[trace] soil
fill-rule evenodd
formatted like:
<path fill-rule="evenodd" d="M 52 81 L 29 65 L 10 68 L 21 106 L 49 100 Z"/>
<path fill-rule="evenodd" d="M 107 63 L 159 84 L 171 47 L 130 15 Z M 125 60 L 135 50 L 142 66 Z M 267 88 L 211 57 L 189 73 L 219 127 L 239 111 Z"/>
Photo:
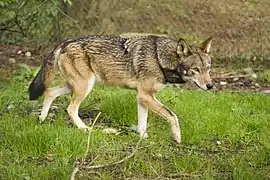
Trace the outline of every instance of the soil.
<path fill-rule="evenodd" d="M 269 84 L 256 82 L 255 80 L 252 80 L 247 77 L 242 77 L 237 80 L 232 79 L 234 78 L 224 79 L 215 79 L 213 80 L 215 88 L 220 91 L 222 90 L 225 91 L 244 91 L 259 92 L 268 93 L 268 90 L 270 90 L 270 86 Z M 228 84 L 224 85 L 222 84 L 222 82 L 226 82 Z"/>
<path fill-rule="evenodd" d="M 35 48 L 24 47 L 16 45 L 0 44 L 0 69 L 3 70 L 7 70 L 10 72 L 18 67 L 19 64 L 26 64 L 30 66 L 38 66 L 41 64 L 43 56 L 40 55 L 37 50 L 33 49 Z M 31 56 L 27 57 L 26 54 L 28 52 L 32 53 L 31 54 Z"/>
<path fill-rule="evenodd" d="M 45 54 L 40 54 L 35 48 L 31 47 L 25 47 L 16 45 L 0 44 L 0 76 L 0 80 L 3 79 L 3 76 L 9 76 L 12 72 L 18 68 L 20 64 L 25 64 L 29 66 L 33 66 L 38 67 L 42 64 Z M 215 90 L 220 91 L 234 91 L 238 92 L 245 91 L 257 92 L 270 93 L 270 83 L 266 83 L 256 82 L 256 80 L 252 79 L 248 76 L 244 77 L 239 76 L 238 78 L 234 78 L 226 77 L 222 78 L 222 73 L 215 72 L 210 76 L 216 77 L 220 77 L 213 79 Z M 194 88 L 191 86 L 186 86 L 192 89 Z M 32 54 L 29 56 L 29 52 Z"/>

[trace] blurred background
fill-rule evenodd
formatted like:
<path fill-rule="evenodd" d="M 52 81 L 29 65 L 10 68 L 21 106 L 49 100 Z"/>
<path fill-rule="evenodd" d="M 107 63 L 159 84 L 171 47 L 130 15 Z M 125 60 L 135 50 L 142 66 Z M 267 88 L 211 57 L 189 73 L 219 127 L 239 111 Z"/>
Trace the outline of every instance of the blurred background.
<path fill-rule="evenodd" d="M 6 48 L 19 50 L 14 45 L 32 49 L 32 54 L 45 55 L 58 43 L 64 39 L 78 37 L 93 34 L 111 34 L 118 35 L 122 33 L 135 32 L 146 33 L 165 34 L 172 38 L 177 39 L 181 37 L 185 38 L 191 43 L 198 43 L 210 36 L 214 36 L 212 54 L 215 61 L 214 65 L 220 67 L 224 66 L 229 67 L 249 67 L 266 69 L 270 68 L 270 16 L 269 10 L 270 6 L 270 0 L 157 0 L 79 0 L 5 0 L 0 1 L 1 10 L 0 11 L 0 38 L 2 51 Z M 35 64 L 40 64 L 41 60 L 39 58 Z"/>

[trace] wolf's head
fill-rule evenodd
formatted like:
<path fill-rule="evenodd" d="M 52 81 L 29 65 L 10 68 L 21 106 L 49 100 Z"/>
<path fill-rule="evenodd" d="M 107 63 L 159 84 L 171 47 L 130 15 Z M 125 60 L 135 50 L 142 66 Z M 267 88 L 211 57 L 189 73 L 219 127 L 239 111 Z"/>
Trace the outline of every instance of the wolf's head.
<path fill-rule="evenodd" d="M 210 37 L 200 44 L 200 46 L 195 46 L 191 47 L 182 39 L 179 40 L 177 46 L 177 53 L 182 59 L 179 63 L 177 67 L 177 70 L 181 77 L 186 81 L 191 81 L 195 83 L 198 87 L 204 90 L 208 90 L 212 89 L 213 85 L 212 81 L 210 77 L 211 59 L 208 53 L 210 52 L 212 37 Z"/>

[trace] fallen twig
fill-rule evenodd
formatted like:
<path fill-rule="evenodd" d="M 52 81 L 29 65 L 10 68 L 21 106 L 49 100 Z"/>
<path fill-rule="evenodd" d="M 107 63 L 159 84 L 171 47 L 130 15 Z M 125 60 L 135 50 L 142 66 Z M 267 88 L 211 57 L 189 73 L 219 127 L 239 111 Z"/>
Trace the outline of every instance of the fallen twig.
<path fill-rule="evenodd" d="M 189 173 L 182 172 L 178 173 L 167 175 L 167 177 L 172 178 L 188 177 L 201 177 L 201 175 L 200 174 L 190 173 Z"/>
<path fill-rule="evenodd" d="M 89 166 L 82 166 L 82 169 L 96 169 L 103 168 L 116 165 L 120 164 L 126 161 L 135 155 L 135 154 L 139 148 L 139 146 L 143 138 L 140 138 L 140 139 L 137 143 L 131 154 L 120 160 L 119 161 L 106 164 L 97 165 Z"/>
<path fill-rule="evenodd" d="M 80 171 L 77 165 L 73 170 L 73 172 L 72 172 L 70 180 L 75 180 L 75 177 L 78 171 L 79 172 Z"/>
<path fill-rule="evenodd" d="M 90 144 L 90 140 L 93 127 L 94 126 L 96 121 L 100 115 L 102 113 L 100 112 L 95 119 L 92 125 L 90 130 L 89 131 L 88 137 L 86 150 L 83 158 L 81 162 L 77 164 L 75 168 L 74 168 L 72 173 L 71 176 L 70 180 L 75 180 L 76 175 L 80 170 L 85 169 L 94 169 L 103 168 L 120 164 L 126 161 L 135 155 L 136 152 L 140 149 L 139 146 L 143 138 L 140 138 L 140 139 L 137 143 L 135 147 L 131 153 L 131 154 L 120 160 L 119 161 L 106 164 L 96 165 L 90 166 L 84 165 L 85 163 L 86 158 L 89 151 Z"/>
<path fill-rule="evenodd" d="M 200 152 L 211 153 L 216 153 L 229 152 L 236 153 L 240 152 L 244 152 L 244 150 L 238 149 L 240 150 L 225 149 L 211 149 L 195 148 L 191 147 L 182 145 L 180 145 L 180 148 L 189 149 L 187 150 Z"/>
<path fill-rule="evenodd" d="M 96 169 L 103 168 L 120 164 L 126 161 L 135 155 L 136 152 L 140 149 L 139 146 L 143 138 L 140 138 L 135 147 L 131 153 L 131 154 L 122 159 L 118 161 L 106 164 L 96 165 L 91 165 L 93 166 L 87 165 L 85 165 L 86 158 L 89 151 L 90 143 L 91 133 L 94 125 L 99 116 L 100 116 L 101 112 L 100 112 L 95 119 L 92 125 L 90 130 L 89 131 L 88 137 L 86 150 L 83 158 L 81 162 L 77 164 L 75 168 L 74 168 L 72 173 L 71 176 L 70 180 L 75 180 L 76 175 L 80 170 L 85 169 Z M 93 162 L 96 158 L 92 161 Z M 91 164 L 90 162 L 89 164 Z"/>
<path fill-rule="evenodd" d="M 86 158 L 89 151 L 90 143 L 91 134 L 94 126 L 101 113 L 100 111 L 99 113 L 94 120 L 92 125 L 89 131 L 88 136 L 87 145 L 86 150 L 84 155 L 84 159 L 81 161 L 84 162 Z"/>
<path fill-rule="evenodd" d="M 71 176 L 70 180 L 75 180 L 75 177 L 78 171 L 79 173 L 80 169 L 80 166 L 84 164 L 86 158 L 89 151 L 90 143 L 91 134 L 94 126 L 101 113 L 100 111 L 99 113 L 94 120 L 92 125 L 90 129 L 89 130 L 87 144 L 86 150 L 83 158 L 81 163 L 76 166 L 73 171 L 71 175 Z"/>

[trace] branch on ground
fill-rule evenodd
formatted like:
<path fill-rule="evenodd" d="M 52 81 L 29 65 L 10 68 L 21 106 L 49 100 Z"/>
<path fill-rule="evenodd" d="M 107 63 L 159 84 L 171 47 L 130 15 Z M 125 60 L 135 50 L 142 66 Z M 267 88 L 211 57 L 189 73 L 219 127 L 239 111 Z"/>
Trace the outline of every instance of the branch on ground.
<path fill-rule="evenodd" d="M 77 174 L 80 170 L 80 166 L 85 163 L 86 158 L 88 153 L 89 153 L 90 143 L 91 136 L 93 128 L 95 124 L 101 113 L 100 111 L 99 113 L 94 120 L 92 125 L 90 129 L 89 130 L 87 144 L 85 153 L 81 163 L 78 163 L 76 167 L 74 169 L 71 175 L 71 176 L 70 180 L 75 180 L 76 173 Z"/>
<path fill-rule="evenodd" d="M 187 149 L 191 151 L 194 151 L 208 153 L 217 153 L 228 152 L 235 153 L 244 152 L 244 150 L 238 149 L 240 150 L 225 149 L 209 149 L 197 148 L 181 145 L 180 144 L 180 148 Z"/>
<path fill-rule="evenodd" d="M 166 177 L 171 178 L 188 178 L 203 177 L 199 174 L 192 173 L 178 172 L 180 173 L 171 174 L 166 176 Z"/>
<path fill-rule="evenodd" d="M 117 165 L 122 163 L 128 160 L 133 157 L 139 148 L 139 146 L 143 138 L 140 138 L 140 139 L 137 143 L 131 154 L 122 159 L 118 161 L 106 164 L 97 165 L 89 166 L 81 166 L 81 169 L 95 169 L 104 168 Z"/>
<path fill-rule="evenodd" d="M 90 130 L 89 131 L 88 137 L 87 146 L 84 156 L 84 157 L 80 163 L 77 163 L 77 165 L 74 169 L 71 175 L 71 176 L 70 180 L 75 180 L 75 177 L 77 173 L 81 170 L 86 169 L 90 170 L 104 168 L 117 165 L 122 163 L 128 160 L 133 157 L 138 150 L 139 150 L 139 146 L 143 138 L 140 138 L 135 147 L 129 155 L 118 161 L 105 164 L 98 165 L 94 165 L 90 166 L 91 165 L 85 165 L 86 158 L 89 151 L 90 143 L 91 133 L 94 125 L 96 121 L 101 113 L 99 113 L 95 119 Z"/>

